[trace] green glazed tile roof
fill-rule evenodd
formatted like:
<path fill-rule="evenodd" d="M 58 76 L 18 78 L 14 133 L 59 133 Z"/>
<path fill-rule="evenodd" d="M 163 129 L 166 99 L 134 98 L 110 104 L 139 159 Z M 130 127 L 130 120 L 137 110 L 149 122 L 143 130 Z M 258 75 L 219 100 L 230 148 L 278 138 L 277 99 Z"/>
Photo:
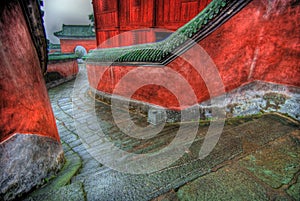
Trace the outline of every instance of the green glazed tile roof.
<path fill-rule="evenodd" d="M 95 37 L 95 33 L 94 28 L 92 25 L 64 25 L 63 23 L 62 30 L 54 33 L 54 35 L 58 37 L 59 38 L 93 38 Z"/>
<path fill-rule="evenodd" d="M 179 55 L 188 49 L 192 47 L 193 41 L 198 42 L 207 36 L 250 2 L 252 0 L 213 0 L 207 7 L 194 18 L 164 40 L 159 42 L 130 46 L 113 48 L 99 49 L 91 51 L 85 58 L 88 62 L 94 62 L 135 63 L 139 64 L 144 63 L 153 63 L 166 64 Z M 176 53 L 175 57 L 172 53 Z"/>
<path fill-rule="evenodd" d="M 48 60 L 51 61 L 66 60 L 73 60 L 78 58 L 79 57 L 75 54 L 71 53 L 51 53 L 53 54 L 48 54 Z"/>
<path fill-rule="evenodd" d="M 49 45 L 48 43 L 48 48 L 51 49 L 61 49 L 61 45 L 60 44 L 56 44 L 50 43 Z"/>

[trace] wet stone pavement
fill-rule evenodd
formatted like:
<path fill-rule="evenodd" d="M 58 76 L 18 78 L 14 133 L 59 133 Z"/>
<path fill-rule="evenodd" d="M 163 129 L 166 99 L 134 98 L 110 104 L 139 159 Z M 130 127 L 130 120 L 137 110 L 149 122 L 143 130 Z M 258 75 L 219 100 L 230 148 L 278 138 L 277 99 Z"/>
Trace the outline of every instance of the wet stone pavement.
<path fill-rule="evenodd" d="M 76 81 L 71 81 L 49 90 L 49 94 L 67 161 L 62 171 L 54 178 L 47 179 L 45 185 L 23 198 L 23 200 L 86 200 L 90 201 L 103 200 L 126 200 L 130 201 L 157 200 L 254 200 L 300 200 L 300 129 L 299 122 L 278 114 L 267 114 L 226 120 L 222 134 L 216 146 L 210 154 L 202 160 L 197 157 L 209 126 L 209 121 L 203 121 L 199 123 L 199 129 L 193 142 L 180 159 L 161 170 L 145 174 L 132 174 L 111 169 L 94 158 L 102 157 L 111 162 L 115 159 L 104 144 L 105 140 L 101 139 L 105 137 L 117 147 L 131 153 L 142 154 L 153 153 L 167 146 L 171 143 L 179 129 L 187 133 L 191 132 L 190 123 L 174 124 L 166 124 L 158 135 L 149 139 L 137 139 L 123 133 L 115 123 L 110 105 L 96 101 L 89 95 L 87 79 L 84 66 L 81 66 Z M 146 117 L 133 113 L 130 114 L 132 121 L 141 126 L 147 126 Z M 91 155 L 84 145 L 88 146 L 94 142 L 97 146 L 98 152 Z M 117 160 L 125 160 L 122 164 L 126 166 L 126 156 Z M 97 135 L 100 126 L 104 135 Z M 88 139 L 81 140 L 82 136 L 88 137 Z M 128 126 L 130 131 L 130 123 L 125 121 Z"/>

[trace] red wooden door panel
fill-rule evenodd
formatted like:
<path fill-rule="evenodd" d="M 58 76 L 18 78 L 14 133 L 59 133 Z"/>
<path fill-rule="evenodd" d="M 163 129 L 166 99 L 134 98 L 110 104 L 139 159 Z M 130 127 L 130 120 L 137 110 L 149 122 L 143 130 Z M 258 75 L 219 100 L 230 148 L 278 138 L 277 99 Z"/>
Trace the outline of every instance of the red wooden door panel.
<path fill-rule="evenodd" d="M 123 30 L 130 30 L 139 28 L 144 27 L 153 27 L 154 12 L 154 0 L 124 0 L 120 1 L 120 29 Z"/>
<path fill-rule="evenodd" d="M 213 0 L 93 0 L 97 38 L 97 43 L 98 45 L 109 38 L 126 31 L 135 30 L 143 28 L 160 28 L 164 29 L 175 30 L 186 23 L 199 13 L 205 7 Z M 123 45 L 131 45 L 137 43 L 152 42 L 157 39 L 154 32 L 144 31 L 137 31 L 139 32 L 129 34 L 118 40 L 111 43 L 112 46 Z M 105 47 L 111 46 L 109 44 Z"/>
<path fill-rule="evenodd" d="M 209 2 L 211 2 L 211 0 L 156 0 L 156 23 L 155 21 L 156 26 L 160 28 L 164 28 L 174 30 L 178 29 L 178 28 L 186 23 L 198 14 L 202 9 L 206 7 Z"/>
<path fill-rule="evenodd" d="M 119 26 L 118 13 L 118 1 L 116 0 L 94 0 L 93 3 L 95 15 L 95 20 L 96 28 L 102 30 L 117 30 L 115 29 Z"/>

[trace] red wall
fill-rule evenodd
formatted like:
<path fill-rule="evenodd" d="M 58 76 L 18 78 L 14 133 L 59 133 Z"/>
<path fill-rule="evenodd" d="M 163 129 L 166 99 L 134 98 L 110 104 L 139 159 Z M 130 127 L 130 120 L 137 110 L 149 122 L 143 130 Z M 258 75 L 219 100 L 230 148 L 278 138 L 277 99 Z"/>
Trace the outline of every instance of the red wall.
<path fill-rule="evenodd" d="M 216 31 L 199 44 L 208 52 L 218 67 L 228 91 L 246 82 L 250 82 L 254 80 L 260 80 L 295 86 L 300 86 L 299 46 L 300 34 L 299 20 L 300 8 L 299 4 L 292 6 L 292 0 L 283 0 L 266 3 L 258 0 L 255 0 L 247 6 L 247 7 Z"/>
<path fill-rule="evenodd" d="M 102 32 L 104 33 L 98 32 L 98 39 L 105 41 L 97 46 L 99 47 L 97 48 L 106 48 L 122 46 L 129 46 L 135 44 L 147 43 L 156 41 L 155 32 L 153 29 L 144 29 L 140 30 L 137 30 L 129 32 L 124 31 L 120 32 L 119 31 L 115 32 Z"/>
<path fill-rule="evenodd" d="M 54 62 L 56 61 L 49 62 L 47 68 L 47 72 L 57 72 L 64 77 L 66 77 L 74 75 L 78 73 L 78 65 L 76 60 L 71 60 L 73 61 L 62 61 Z"/>
<path fill-rule="evenodd" d="M 119 34 L 127 31 L 148 28 L 158 28 L 171 30 L 175 30 L 187 22 L 199 13 L 211 0 L 136 0 L 93 0 L 93 4 L 97 36 L 97 46 L 99 46 L 108 39 Z M 101 47 L 111 47 L 131 45 L 156 41 L 155 33 L 148 30 L 143 31 L 145 32 L 140 31 L 127 34 L 127 37 L 116 40 L 109 44 L 102 45 Z"/>
<path fill-rule="evenodd" d="M 0 52 L 0 117 L 0 142 L 4 141 L 16 133 L 23 134 L 32 134 L 46 136 L 54 138 L 59 141 L 59 137 L 53 113 L 51 107 L 41 70 L 38 57 L 28 29 L 20 6 L 19 4 L 9 9 L 5 9 L 0 22 L 0 41 L 1 45 Z"/>
<path fill-rule="evenodd" d="M 96 40 L 94 39 L 89 40 L 83 39 L 74 40 L 70 39 L 60 39 L 61 48 L 61 52 L 64 53 L 71 53 L 75 52 L 76 45 L 77 46 L 82 46 L 88 51 L 96 48 Z"/>
<path fill-rule="evenodd" d="M 218 70 L 226 91 L 232 90 L 242 85 L 253 81 L 258 80 L 300 87 L 299 45 L 300 31 L 299 23 L 300 5 L 293 6 L 291 1 L 284 0 L 273 2 L 265 3 L 259 0 L 255 0 L 208 37 L 199 43 L 206 51 L 215 63 Z M 95 66 L 88 64 L 87 66 L 90 85 L 95 88 L 102 91 L 112 94 L 118 83 L 126 74 L 132 70 L 137 69 L 136 78 L 128 80 L 124 87 L 117 93 L 124 96 L 129 90 L 137 85 L 137 80 L 150 78 L 163 80 L 169 76 L 165 68 L 145 67 L 115 66 L 107 67 Z M 167 66 L 179 73 L 185 78 L 195 91 L 198 103 L 204 101 L 210 98 L 207 88 L 203 80 L 210 79 L 211 75 L 209 71 L 202 73 L 206 77 L 201 77 L 187 61 L 193 61 L 201 65 L 202 61 L 196 57 L 195 47 L 184 53 L 184 58 L 188 58 L 186 61 L 179 57 Z M 176 97 L 163 87 L 148 85 L 136 91 L 132 98 L 142 101 L 159 105 L 170 108 L 180 109 Z M 189 99 L 184 90 L 178 89 L 182 91 L 182 96 Z M 218 84 L 214 80 L 210 80 L 213 86 Z M 173 85 L 180 88 L 180 84 L 174 82 Z M 216 90 L 213 95 L 214 96 L 221 94 Z M 103 74 L 100 83 L 99 81 L 102 74 Z M 193 101 L 189 103 L 193 105 Z"/>

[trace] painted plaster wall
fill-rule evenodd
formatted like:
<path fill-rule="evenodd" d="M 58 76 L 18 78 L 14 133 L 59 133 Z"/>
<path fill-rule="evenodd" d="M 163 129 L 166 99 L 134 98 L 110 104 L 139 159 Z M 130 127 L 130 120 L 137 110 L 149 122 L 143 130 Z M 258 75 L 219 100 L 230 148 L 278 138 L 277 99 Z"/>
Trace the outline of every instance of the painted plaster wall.
<path fill-rule="evenodd" d="M 1 17 L 0 26 L 0 42 L 1 46 L 0 51 L 0 114 L 1 118 L 0 125 L 0 143 L 6 140 L 16 133 L 27 134 L 33 134 L 50 137 L 59 141 L 59 137 L 54 117 L 48 96 L 39 62 L 38 56 L 36 52 L 19 3 L 14 2 L 12 6 L 8 9 L 4 9 Z"/>
<path fill-rule="evenodd" d="M 76 60 L 67 61 L 52 61 L 48 63 L 47 70 L 48 73 L 54 72 L 58 72 L 61 76 L 66 77 L 70 76 L 75 75 L 78 73 L 78 65 Z"/>
<path fill-rule="evenodd" d="M 255 0 L 220 28 L 200 43 L 200 44 L 208 53 L 217 65 L 220 72 L 227 91 L 235 88 L 246 82 L 250 82 L 254 80 L 260 80 L 288 85 L 300 86 L 300 75 L 299 56 L 300 50 L 299 46 L 300 36 L 299 18 L 300 10 L 300 4 L 293 0 L 267 1 Z"/>
<path fill-rule="evenodd" d="M 96 43 L 96 39 L 92 39 L 88 40 L 84 39 L 80 40 L 81 39 L 76 40 L 70 39 L 60 39 L 61 48 L 61 52 L 64 53 L 71 53 L 75 52 L 76 45 L 77 46 L 82 46 L 88 51 L 96 48 L 97 47 Z"/>
<path fill-rule="evenodd" d="M 204 40 L 199 43 L 210 56 L 216 65 L 225 88 L 226 93 L 241 86 L 257 80 L 292 86 L 300 87 L 299 44 L 300 33 L 299 20 L 300 8 L 299 4 L 292 0 L 268 1 L 254 0 L 241 11 Z M 90 85 L 94 88 L 107 93 L 112 93 L 121 79 L 130 71 L 135 70 L 136 78 L 128 80 L 120 89 L 117 94 L 124 96 L 137 85 L 139 79 L 154 79 L 162 80 L 169 76 L 165 68 L 145 67 L 119 66 L 102 67 L 95 64 L 87 64 Z M 196 56 L 198 51 L 194 47 L 184 54 L 185 60 L 179 57 L 167 66 L 183 76 L 193 88 L 197 97 L 197 102 L 202 102 L 220 94 L 222 90 L 216 90 L 212 93 L 208 92 L 205 82 L 209 82 L 212 84 L 210 88 L 218 88 L 219 84 L 209 79 L 212 73 L 208 70 L 204 71 L 201 77 L 188 62 L 192 60 L 199 65 L 203 65 L 203 62 Z M 154 85 L 149 85 L 141 88 L 134 93 L 132 98 L 138 100 L 174 109 L 183 109 L 178 107 L 178 100 L 165 87 Z M 187 100 L 186 104 L 194 104 L 183 87 L 182 90 L 181 96 Z M 169 89 L 173 87 L 179 88 L 183 85 L 173 82 Z"/>

